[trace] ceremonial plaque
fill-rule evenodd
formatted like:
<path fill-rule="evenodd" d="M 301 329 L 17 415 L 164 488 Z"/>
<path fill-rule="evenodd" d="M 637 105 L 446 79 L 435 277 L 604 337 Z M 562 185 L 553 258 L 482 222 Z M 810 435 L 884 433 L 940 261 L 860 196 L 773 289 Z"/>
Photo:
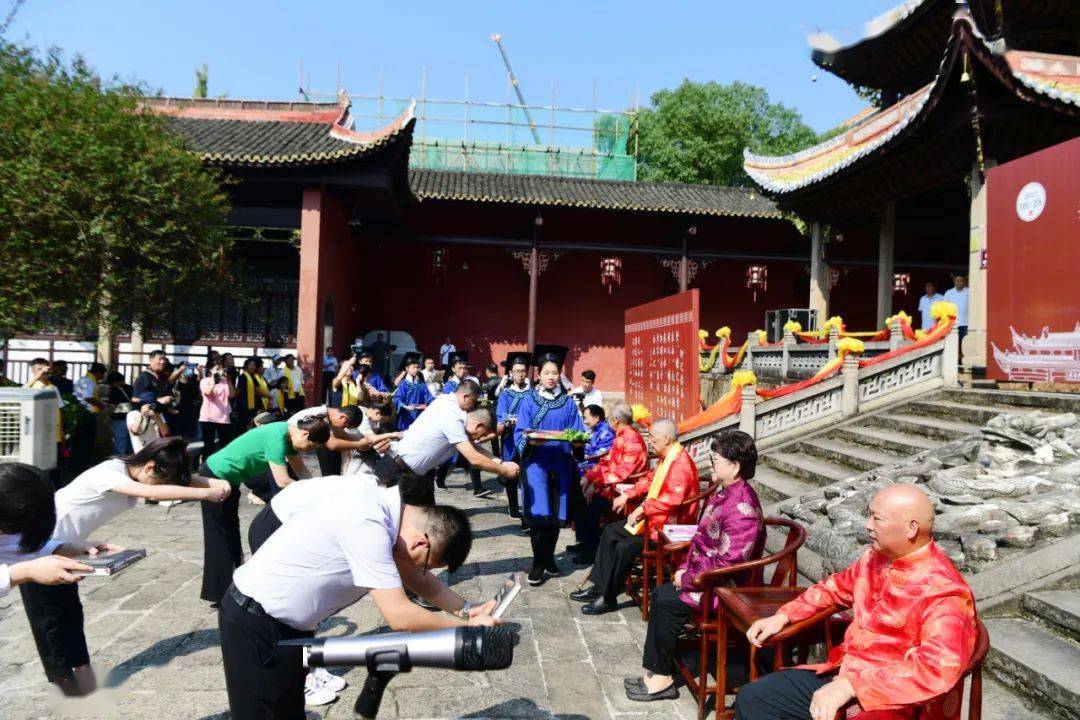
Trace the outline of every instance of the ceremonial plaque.
<path fill-rule="evenodd" d="M 625 394 L 629 403 L 641 403 L 649 410 L 653 419 L 668 417 L 678 422 L 700 411 L 699 356 L 699 291 L 695 289 L 628 309 L 625 313 Z"/>

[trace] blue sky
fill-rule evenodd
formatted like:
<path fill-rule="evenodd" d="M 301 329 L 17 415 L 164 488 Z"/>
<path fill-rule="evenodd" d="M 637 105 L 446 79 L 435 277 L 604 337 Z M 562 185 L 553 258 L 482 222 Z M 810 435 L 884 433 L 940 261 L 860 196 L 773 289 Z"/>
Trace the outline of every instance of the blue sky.
<path fill-rule="evenodd" d="M 822 29 L 847 42 L 858 37 L 864 22 L 896 4 L 899 0 L 733 0 L 601 3 L 584 0 L 458 2 L 276 2 L 272 0 L 26 0 L 8 36 L 40 47 L 57 46 L 69 54 L 80 53 L 102 74 L 140 79 L 170 95 L 190 96 L 196 67 L 208 63 L 211 95 L 226 93 L 231 98 L 296 99 L 302 60 L 313 90 L 333 91 L 339 63 L 342 84 L 354 94 L 376 94 L 381 70 L 387 95 L 419 96 L 422 68 L 426 68 L 430 97 L 463 98 L 467 74 L 471 99 L 505 102 L 507 90 L 503 66 L 489 34 L 500 31 L 528 102 L 548 105 L 555 84 L 555 102 L 561 106 L 592 107 L 594 80 L 598 107 L 624 110 L 639 93 L 643 105 L 654 90 L 677 85 L 682 79 L 748 82 L 766 87 L 772 99 L 797 108 L 812 127 L 821 132 L 858 111 L 862 105 L 846 85 L 811 64 L 805 36 Z M 0 12 L 6 13 L 11 0 L 0 0 Z"/>

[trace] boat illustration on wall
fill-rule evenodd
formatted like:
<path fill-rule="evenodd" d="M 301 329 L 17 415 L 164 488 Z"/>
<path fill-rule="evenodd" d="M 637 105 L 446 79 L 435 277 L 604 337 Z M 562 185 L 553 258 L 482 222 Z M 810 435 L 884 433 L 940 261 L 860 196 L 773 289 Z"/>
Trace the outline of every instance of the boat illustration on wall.
<path fill-rule="evenodd" d="M 1069 332 L 1052 332 L 1045 326 L 1039 336 L 1026 336 L 1010 327 L 1014 349 L 1003 351 L 992 343 L 994 359 L 1010 380 L 1036 382 L 1080 382 L 1080 322 Z"/>

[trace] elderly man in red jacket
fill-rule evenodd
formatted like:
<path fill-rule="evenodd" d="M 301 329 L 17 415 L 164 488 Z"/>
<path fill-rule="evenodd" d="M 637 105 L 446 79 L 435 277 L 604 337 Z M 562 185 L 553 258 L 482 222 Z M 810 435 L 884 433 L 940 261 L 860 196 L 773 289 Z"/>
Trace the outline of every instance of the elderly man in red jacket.
<path fill-rule="evenodd" d="M 645 498 L 630 514 L 625 525 L 617 522 L 607 525 L 601 537 L 595 563 L 589 577 L 593 586 L 571 594 L 571 599 L 586 603 L 581 611 L 588 615 L 598 615 L 617 609 L 616 599 L 625 586 L 626 578 L 636 559 L 641 556 L 646 528 L 655 543 L 665 524 L 695 523 L 697 518 L 696 505 L 683 507 L 683 503 L 699 491 L 699 477 L 696 465 L 678 442 L 676 424 L 668 419 L 660 419 L 653 424 L 650 437 L 653 448 L 660 460 L 656 468 L 614 500 L 613 509 L 625 513 L 631 502 Z"/>
<path fill-rule="evenodd" d="M 901 720 L 914 717 L 917 711 L 931 720 L 960 720 L 960 699 L 957 684 L 971 656 L 978 635 L 972 590 L 932 538 L 934 511 L 926 494 L 915 485 L 893 484 L 878 492 L 872 500 L 866 527 L 873 545 L 850 567 L 813 586 L 773 615 L 753 623 L 746 635 L 757 646 L 788 625 L 832 607 L 852 608 L 853 618 L 842 643 L 823 664 L 785 670 L 768 675 L 742 688 L 735 699 L 736 720 L 780 720 L 794 717 L 833 720 L 842 707 L 848 720 Z"/>

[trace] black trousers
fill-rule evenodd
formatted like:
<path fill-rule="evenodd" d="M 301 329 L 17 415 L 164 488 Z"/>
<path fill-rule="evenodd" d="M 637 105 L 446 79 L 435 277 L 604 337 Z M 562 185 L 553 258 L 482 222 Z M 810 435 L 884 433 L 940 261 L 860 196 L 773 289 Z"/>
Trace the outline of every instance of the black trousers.
<path fill-rule="evenodd" d="M 445 488 L 445 480 L 451 469 L 454 467 L 460 468 L 468 471 L 473 489 L 476 491 L 481 488 L 481 471 L 477 468 L 473 467 L 463 456 L 457 454 L 454 459 L 439 466 L 435 481 L 437 486 L 441 488 Z"/>
<path fill-rule="evenodd" d="M 212 422 L 199 422 L 204 445 L 202 455 L 205 459 L 227 445 L 233 438 L 232 425 Z"/>
<path fill-rule="evenodd" d="M 238 512 L 240 493 L 239 488 L 234 488 L 228 498 L 222 503 L 201 502 L 204 544 L 204 567 L 200 598 L 210 602 L 219 602 L 232 581 L 233 572 L 242 563 L 242 551 Z M 199 471 L 199 476 L 212 478 L 216 477 L 204 462 Z"/>
<path fill-rule="evenodd" d="M 77 584 L 50 586 L 28 583 L 20 587 L 24 607 L 45 673 L 49 681 L 55 683 L 72 678 L 74 668 L 89 664 L 89 656 L 84 633 L 84 617 Z"/>
<path fill-rule="evenodd" d="M 641 557 L 644 545 L 644 537 L 631 535 L 620 521 L 606 525 L 601 536 L 594 563 L 589 578 L 595 588 L 610 603 L 614 603 L 619 595 L 625 588 L 626 579 L 636 560 Z"/>
<path fill-rule="evenodd" d="M 681 600 L 679 590 L 671 583 L 666 583 L 653 589 L 650 595 L 650 611 L 644 648 L 642 665 L 647 670 L 664 675 L 673 675 L 675 668 L 674 660 L 677 647 L 677 639 L 685 624 L 692 619 L 691 607 Z"/>
<path fill-rule="evenodd" d="M 371 467 L 381 485 L 387 487 L 399 486 L 402 500 L 407 505 L 430 506 L 435 505 L 434 480 L 437 470 L 434 469 L 423 475 L 419 475 L 403 467 L 389 453 L 378 458 Z"/>
<path fill-rule="evenodd" d="M 321 476 L 337 475 L 341 475 L 342 461 L 342 452 L 330 450 L 324 446 L 319 446 L 316 451 Z"/>
<path fill-rule="evenodd" d="M 304 409 L 305 407 L 305 399 L 302 395 L 297 397 L 285 400 L 285 409 L 290 415 Z"/>
<path fill-rule="evenodd" d="M 741 688 L 736 696 L 735 709 L 735 720 L 811 720 L 809 709 L 813 693 L 834 679 L 832 674 L 821 676 L 816 675 L 814 671 L 789 669 L 769 674 Z"/>
<path fill-rule="evenodd" d="M 91 467 L 93 463 L 97 432 L 97 414 L 87 414 L 81 416 L 73 431 L 70 443 L 71 451 L 71 469 L 74 475 L 80 474 Z"/>
<path fill-rule="evenodd" d="M 581 553 L 585 556 L 595 555 L 601 538 L 601 523 L 604 516 L 611 509 L 611 501 L 597 493 L 588 501 L 583 500 L 575 517 L 575 535 L 581 547 Z"/>
<path fill-rule="evenodd" d="M 248 534 L 249 548 L 254 555 L 262 545 L 282 524 L 282 523 L 268 502 L 253 519 L 249 527 Z"/>
<path fill-rule="evenodd" d="M 535 525 L 530 527 L 530 538 L 533 554 L 533 567 L 545 567 L 553 571 L 557 571 L 555 560 L 555 550 L 561 526 L 557 525 Z"/>
<path fill-rule="evenodd" d="M 301 720 L 305 717 L 304 704 L 304 685 L 307 670 L 302 666 L 302 649 L 297 646 L 277 646 L 280 640 L 314 637 L 314 632 L 297 630 L 262 613 L 241 608 L 229 593 L 222 598 L 218 614 L 221 649 L 231 716 L 232 720 Z"/>

